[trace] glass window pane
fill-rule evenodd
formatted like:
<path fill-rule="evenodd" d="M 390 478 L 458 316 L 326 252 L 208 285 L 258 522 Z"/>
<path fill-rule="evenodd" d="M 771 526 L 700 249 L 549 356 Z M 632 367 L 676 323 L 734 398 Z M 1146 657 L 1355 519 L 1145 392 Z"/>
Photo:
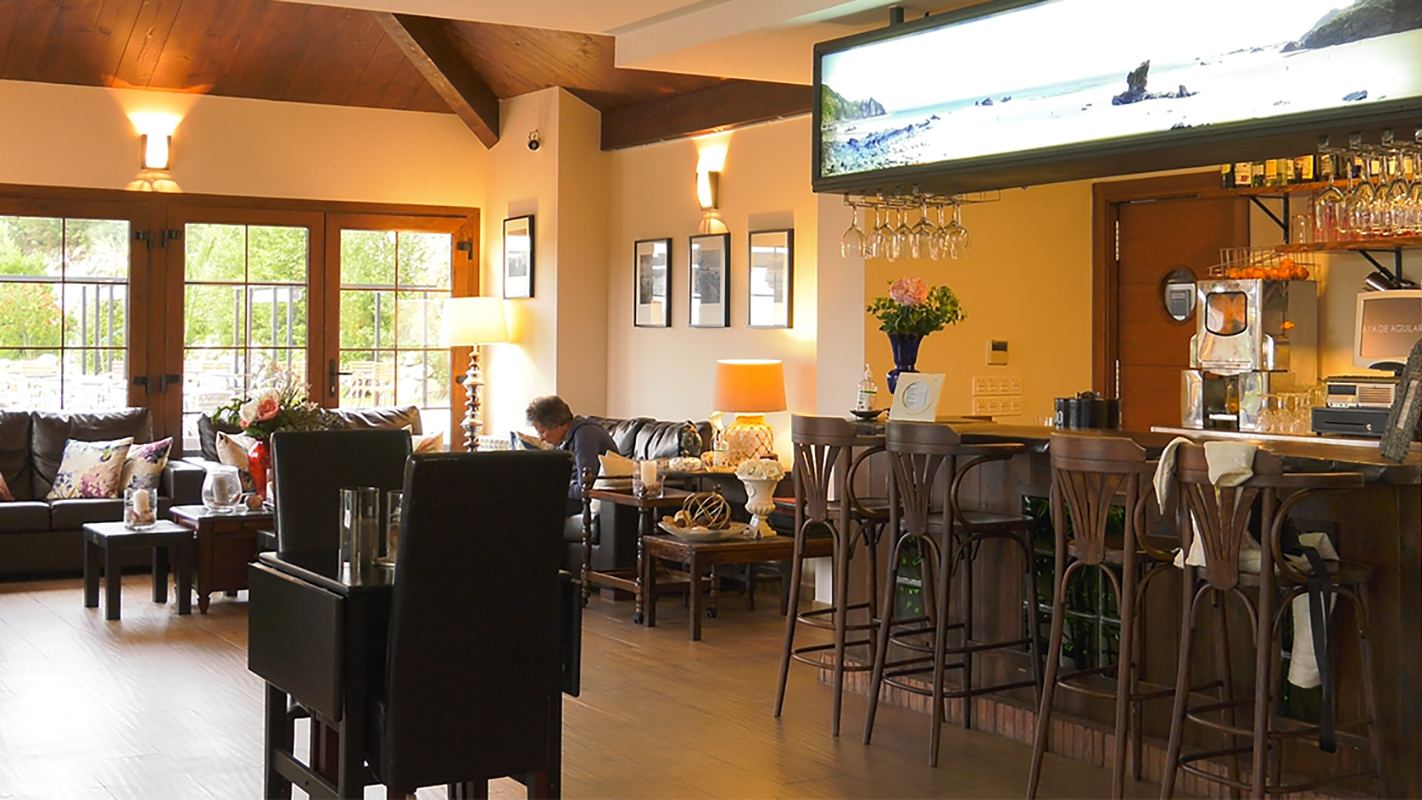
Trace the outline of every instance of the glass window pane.
<path fill-rule="evenodd" d="M 186 225 L 185 246 L 185 278 L 189 281 L 228 281 L 239 282 L 245 280 L 246 264 L 246 226 L 204 223 L 190 223 Z"/>
<path fill-rule="evenodd" d="M 449 234 L 412 232 L 399 232 L 398 237 L 399 275 L 400 286 L 407 288 L 425 288 L 448 289 L 450 285 L 453 237 Z"/>
<path fill-rule="evenodd" d="M 4 276 L 0 274 L 0 347 L 55 347 L 61 343 L 63 314 L 61 299 L 63 294 L 62 283 L 4 282 Z M 0 256 L 0 270 L 5 266 Z"/>
<path fill-rule="evenodd" d="M 413 404 L 423 407 L 438 406 L 449 407 L 449 350 L 420 350 L 403 352 L 397 375 L 397 390 L 395 403 L 400 405 Z"/>
<path fill-rule="evenodd" d="M 66 277 L 70 279 L 78 277 L 100 277 L 127 280 L 129 272 L 130 242 L 130 223 L 125 220 L 91 220 L 69 219 L 65 223 Z"/>
<path fill-rule="evenodd" d="M 245 339 L 244 326 L 244 287 L 221 285 L 190 285 L 185 288 L 185 305 L 184 309 L 185 331 L 184 343 L 188 346 L 229 347 L 242 345 Z"/>
<path fill-rule="evenodd" d="M 127 406 L 127 392 L 121 359 L 117 362 L 118 370 L 113 369 L 114 352 L 89 348 L 74 348 L 65 350 L 63 373 L 63 407 L 67 410 L 94 411 L 121 408 Z"/>
<path fill-rule="evenodd" d="M 443 304 L 448 297 L 446 293 L 422 292 L 399 292 L 397 303 L 397 317 L 398 321 L 397 346 L 401 347 L 420 348 L 438 345 Z"/>
<path fill-rule="evenodd" d="M 351 374 L 342 376 L 341 391 L 341 406 L 364 407 L 393 404 L 395 400 L 395 387 L 396 365 L 394 351 L 379 351 L 342 352 L 342 371 Z"/>
<path fill-rule="evenodd" d="M 308 242 L 308 229 L 303 227 L 251 226 L 248 230 L 249 241 L 248 266 L 248 279 L 252 281 L 283 282 L 305 284 L 307 280 Z"/>
<path fill-rule="evenodd" d="M 307 387 L 306 354 L 304 348 L 285 348 L 279 347 L 268 349 L 250 349 L 249 357 L 248 389 L 258 386 L 289 383 L 301 387 Z"/>
<path fill-rule="evenodd" d="M 253 347 L 285 347 L 304 346 L 306 341 L 306 319 L 307 311 L 304 288 L 289 286 L 248 286 L 250 330 L 248 344 Z"/>
<path fill-rule="evenodd" d="M 61 277 L 63 268 L 62 248 L 63 242 L 63 220 L 56 218 L 0 216 L 0 275 L 21 275 Z"/>
<path fill-rule="evenodd" d="M 393 346 L 395 337 L 395 292 L 383 291 L 343 290 L 340 294 L 340 345 L 343 349 L 352 348 L 376 348 Z"/>
<path fill-rule="evenodd" d="M 4 357 L 9 359 L 7 370 L 8 394 L 12 402 L 11 408 L 42 410 L 60 410 L 60 350 L 49 350 L 29 349 L 8 351 Z"/>
<path fill-rule="evenodd" d="M 396 234 L 392 231 L 342 230 L 341 235 L 341 286 L 371 286 L 394 287 L 396 279 Z"/>
<path fill-rule="evenodd" d="M 127 285 L 110 283 L 103 284 L 68 282 L 64 285 L 64 345 L 69 346 L 124 347 L 125 342 Z"/>
<path fill-rule="evenodd" d="M 185 351 L 183 370 L 183 412 L 199 412 L 208 413 L 225 404 L 233 397 L 243 392 L 245 385 L 246 364 L 244 351 L 224 348 L 190 348 Z"/>

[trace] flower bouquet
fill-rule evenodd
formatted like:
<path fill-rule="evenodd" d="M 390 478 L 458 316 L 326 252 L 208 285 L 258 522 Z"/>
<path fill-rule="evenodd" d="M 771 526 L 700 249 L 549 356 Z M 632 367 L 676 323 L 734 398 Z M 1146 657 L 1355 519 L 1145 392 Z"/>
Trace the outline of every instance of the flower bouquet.
<path fill-rule="evenodd" d="M 780 481 L 784 476 L 784 470 L 779 461 L 770 459 L 747 459 L 737 466 L 735 473 L 737 477 L 743 480 L 767 480 Z"/>
<path fill-rule="evenodd" d="M 279 430 L 322 430 L 331 427 L 331 416 L 309 399 L 306 386 L 295 379 L 290 373 L 280 372 L 274 375 L 267 387 L 259 389 L 250 395 L 239 395 L 214 411 L 211 417 L 214 422 L 239 426 L 244 433 L 255 440 L 248 453 L 248 469 L 258 494 L 268 500 L 267 479 L 270 473 L 270 456 L 267 441 L 273 433 Z"/>
<path fill-rule="evenodd" d="M 888 372 L 888 383 L 891 393 L 895 390 L 900 372 L 917 372 L 914 366 L 923 336 L 941 330 L 947 325 L 956 323 L 966 318 L 958 297 L 946 286 L 928 287 L 920 278 L 907 277 L 891 283 L 888 296 L 876 297 L 865 309 L 880 321 L 880 330 L 887 333 L 893 353 L 895 368 Z"/>

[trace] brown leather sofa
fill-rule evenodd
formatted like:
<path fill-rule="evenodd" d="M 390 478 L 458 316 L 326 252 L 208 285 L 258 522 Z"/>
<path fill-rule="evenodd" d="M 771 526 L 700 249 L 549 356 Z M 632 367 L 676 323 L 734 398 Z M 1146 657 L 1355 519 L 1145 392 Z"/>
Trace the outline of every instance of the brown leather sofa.
<path fill-rule="evenodd" d="M 681 456 L 699 456 L 711 447 L 713 430 L 709 422 L 661 421 L 643 417 L 620 419 L 590 416 L 589 419 L 599 424 L 609 432 L 621 455 L 635 459 L 660 459 Z M 634 509 L 594 501 L 593 506 L 591 567 L 598 571 L 634 566 L 636 558 L 637 515 Z M 563 568 L 576 573 L 582 566 L 583 519 L 581 514 L 567 517 L 565 524 Z"/>
<path fill-rule="evenodd" d="M 326 413 L 336 420 L 336 429 L 400 429 L 408 426 L 413 434 L 422 434 L 421 417 L 417 405 L 335 409 L 328 409 Z M 216 445 L 216 433 L 220 431 L 230 434 L 241 433 L 240 427 L 224 423 L 215 423 L 207 415 L 201 415 L 198 421 L 200 457 L 188 457 L 189 462 L 200 464 L 204 461 L 213 462 L 218 460 Z"/>
<path fill-rule="evenodd" d="M 28 411 L 0 411 L 0 471 L 16 500 L 0 503 L 0 577 L 36 574 L 77 573 L 82 569 L 82 525 L 91 522 L 119 521 L 122 517 L 122 499 L 43 499 L 52 487 L 67 440 L 106 441 L 132 436 L 136 444 L 153 441 L 151 418 L 146 408 L 130 408 L 117 411 L 86 413 Z M 159 491 L 160 517 L 171 505 L 199 503 L 204 470 L 184 462 L 173 451 L 162 475 Z"/>

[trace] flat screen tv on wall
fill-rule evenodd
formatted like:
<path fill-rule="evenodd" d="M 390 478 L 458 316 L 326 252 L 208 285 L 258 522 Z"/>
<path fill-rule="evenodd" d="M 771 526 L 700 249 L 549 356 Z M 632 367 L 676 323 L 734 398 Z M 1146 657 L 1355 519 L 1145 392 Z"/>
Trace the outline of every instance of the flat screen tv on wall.
<path fill-rule="evenodd" d="M 1042 183 L 1144 169 L 1195 166 L 1247 158 L 1298 156 L 1312 149 L 1319 135 L 1343 131 L 1333 143 L 1345 145 L 1347 132 L 1392 123 L 1399 139 L 1413 139 L 1413 125 L 1422 124 L 1422 0 L 1002 0 L 817 45 L 815 51 L 815 189 L 821 191 L 906 187 L 917 178 L 963 190 Z M 1308 145 L 1302 152 L 1276 152 L 1268 148 Z"/>

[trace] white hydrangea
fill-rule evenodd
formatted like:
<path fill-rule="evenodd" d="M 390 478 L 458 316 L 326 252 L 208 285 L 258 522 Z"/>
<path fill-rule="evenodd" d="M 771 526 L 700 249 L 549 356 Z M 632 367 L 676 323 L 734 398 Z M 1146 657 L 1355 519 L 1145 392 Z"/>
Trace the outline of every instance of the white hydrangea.
<path fill-rule="evenodd" d="M 784 477 L 784 469 L 778 461 L 769 459 L 747 459 L 737 466 L 735 473 L 739 479 L 756 479 L 779 480 Z"/>

